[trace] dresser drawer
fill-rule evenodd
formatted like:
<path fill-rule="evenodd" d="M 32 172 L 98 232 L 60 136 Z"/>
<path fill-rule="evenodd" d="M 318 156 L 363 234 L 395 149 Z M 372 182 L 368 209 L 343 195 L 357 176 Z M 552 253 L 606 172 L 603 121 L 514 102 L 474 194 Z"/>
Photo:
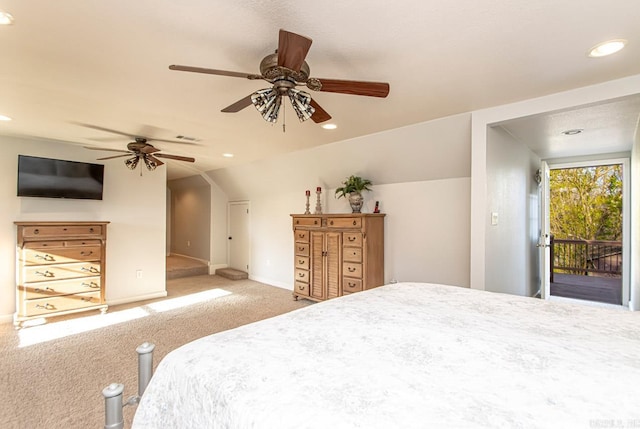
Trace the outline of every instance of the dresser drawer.
<path fill-rule="evenodd" d="M 61 248 L 30 248 L 24 249 L 22 262 L 26 265 L 43 265 L 81 261 L 96 261 L 101 259 L 101 246 L 92 245 L 90 246 L 77 246 Z"/>
<path fill-rule="evenodd" d="M 296 280 L 295 285 L 295 293 L 299 295 L 309 296 L 309 287 L 308 283 L 301 282 Z"/>
<path fill-rule="evenodd" d="M 57 312 L 84 308 L 101 304 L 100 292 L 89 292 L 81 294 L 62 296 L 24 301 L 24 316 L 44 315 Z"/>
<path fill-rule="evenodd" d="M 352 233 L 344 233 L 343 235 L 344 237 L 343 242 L 345 246 L 354 246 L 361 247 L 363 242 L 362 235 L 363 234 L 359 232 L 356 232 Z"/>
<path fill-rule="evenodd" d="M 300 269 L 296 269 L 295 272 L 295 278 L 296 282 L 304 282 L 308 283 L 309 281 L 309 271 Z"/>
<path fill-rule="evenodd" d="M 295 245 L 295 254 L 298 256 L 309 256 L 309 244 L 297 243 Z"/>
<path fill-rule="evenodd" d="M 309 242 L 310 232 L 307 230 L 299 230 L 299 229 L 294 231 L 295 241 L 297 243 L 301 242 L 303 243 L 307 243 Z"/>
<path fill-rule="evenodd" d="M 44 282 L 32 283 L 18 286 L 25 299 L 33 299 L 64 295 L 100 290 L 101 286 L 101 277 L 88 277 L 70 280 Z"/>
<path fill-rule="evenodd" d="M 319 217 L 294 217 L 293 220 L 293 225 L 296 226 L 319 227 L 321 226 L 321 218 Z"/>
<path fill-rule="evenodd" d="M 347 217 L 342 218 L 331 218 L 327 220 L 327 227 L 338 228 L 362 228 L 362 219 L 354 217 L 355 218 Z"/>
<path fill-rule="evenodd" d="M 83 262 L 81 263 L 74 263 L 46 266 L 28 266 L 24 267 L 24 275 L 23 279 L 25 283 L 38 282 L 56 280 L 95 276 L 100 275 L 100 262 Z"/>
<path fill-rule="evenodd" d="M 102 236 L 102 225 L 46 225 L 44 226 L 24 226 L 22 231 L 23 237 L 27 238 L 44 237 L 80 236 Z"/>
<path fill-rule="evenodd" d="M 361 278 L 362 276 L 362 264 L 358 263 L 346 262 L 343 265 L 343 274 L 350 277 Z"/>
<path fill-rule="evenodd" d="M 362 280 L 360 279 L 348 278 L 350 277 L 344 277 L 343 280 L 343 292 L 349 292 L 347 293 L 363 291 L 362 290 Z"/>
<path fill-rule="evenodd" d="M 362 248 L 358 247 L 344 247 L 343 250 L 343 261 L 348 262 L 362 262 Z"/>
<path fill-rule="evenodd" d="M 303 269 L 308 270 L 309 268 L 309 257 L 300 256 L 296 256 L 295 259 L 295 268 Z"/>

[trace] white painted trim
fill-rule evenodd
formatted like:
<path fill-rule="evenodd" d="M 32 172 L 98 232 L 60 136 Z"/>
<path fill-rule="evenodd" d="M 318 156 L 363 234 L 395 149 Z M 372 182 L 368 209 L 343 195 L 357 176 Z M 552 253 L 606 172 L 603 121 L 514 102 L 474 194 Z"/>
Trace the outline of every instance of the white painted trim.
<path fill-rule="evenodd" d="M 228 265 L 226 264 L 217 264 L 213 265 L 209 265 L 209 275 L 215 275 L 215 271 L 218 269 L 221 269 L 228 268 Z"/>
<path fill-rule="evenodd" d="M 247 247 L 248 245 L 248 262 L 249 268 L 246 270 L 249 276 L 253 268 L 252 260 L 251 243 L 251 223 L 252 213 L 251 204 L 249 200 L 240 200 L 238 201 L 229 201 L 227 204 L 227 237 L 231 236 L 231 206 L 236 205 L 241 205 L 246 204 L 249 215 L 247 229 L 248 227 Z M 230 254 L 230 244 L 228 239 L 227 241 L 227 263 L 231 263 Z"/>
<path fill-rule="evenodd" d="M 0 315 L 0 324 L 5 323 L 12 323 L 13 321 L 13 314 L 6 314 L 4 315 Z"/>
<path fill-rule="evenodd" d="M 288 283 L 281 282 L 270 279 L 265 278 L 256 276 L 251 276 L 250 274 L 249 279 L 251 280 L 262 283 L 277 287 L 288 290 L 292 292 L 293 292 L 293 285 Z"/>
<path fill-rule="evenodd" d="M 486 189 L 486 162 L 487 130 L 489 126 L 513 119 L 595 103 L 640 93 L 640 74 L 624 78 L 541 97 L 472 112 L 471 173 L 471 218 L 470 285 L 472 289 L 485 289 L 485 216 L 487 200 Z"/>
<path fill-rule="evenodd" d="M 186 258 L 191 259 L 196 261 L 201 262 L 207 265 L 211 265 L 210 261 L 203 259 L 197 258 L 192 256 L 180 254 L 173 252 L 169 255 L 171 256 L 172 255 Z"/>
<path fill-rule="evenodd" d="M 107 301 L 107 305 L 112 306 L 129 303 L 159 298 L 163 298 L 167 296 L 167 291 L 153 293 L 152 294 L 140 295 L 132 297 L 129 297 L 121 299 L 111 300 Z"/>

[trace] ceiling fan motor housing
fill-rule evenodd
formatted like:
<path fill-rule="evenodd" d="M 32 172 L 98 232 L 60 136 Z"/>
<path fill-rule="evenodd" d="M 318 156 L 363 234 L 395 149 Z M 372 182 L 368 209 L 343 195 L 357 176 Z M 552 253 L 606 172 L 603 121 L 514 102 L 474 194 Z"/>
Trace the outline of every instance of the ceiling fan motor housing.
<path fill-rule="evenodd" d="M 299 71 L 292 70 L 286 67 L 278 66 L 278 54 L 274 53 L 266 56 L 260 63 L 260 72 L 264 78 L 271 81 L 283 78 L 292 78 L 295 82 L 302 83 L 306 82 L 310 75 L 310 69 L 306 61 L 303 62 Z"/>

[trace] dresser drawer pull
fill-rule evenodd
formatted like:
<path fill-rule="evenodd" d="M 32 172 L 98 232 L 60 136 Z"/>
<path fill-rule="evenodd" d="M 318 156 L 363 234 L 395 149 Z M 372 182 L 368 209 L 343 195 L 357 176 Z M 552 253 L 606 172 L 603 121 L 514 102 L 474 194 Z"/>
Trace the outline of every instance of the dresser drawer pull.
<path fill-rule="evenodd" d="M 94 228 L 92 226 L 90 229 L 89 227 L 89 232 L 92 233 L 94 232 Z"/>
<path fill-rule="evenodd" d="M 301 277 L 305 277 L 305 273 L 300 272 L 299 274 L 298 272 L 298 276 Z"/>
<path fill-rule="evenodd" d="M 333 225 L 334 223 L 334 222 L 332 219 L 330 222 L 330 225 Z"/>
<path fill-rule="evenodd" d="M 298 289 L 302 291 L 305 290 L 305 286 L 301 285 L 300 286 L 299 284 Z"/>
<path fill-rule="evenodd" d="M 45 272 L 36 271 L 35 274 L 41 276 L 49 278 L 55 277 L 55 275 L 53 272 L 49 272 L 47 269 Z"/>
<path fill-rule="evenodd" d="M 55 261 L 55 258 L 52 256 L 47 254 L 43 255 L 36 254 L 35 257 L 37 259 L 41 259 L 45 261 Z"/>
<path fill-rule="evenodd" d="M 298 236 L 300 238 L 304 238 L 306 234 L 302 233 L 299 233 Z"/>
<path fill-rule="evenodd" d="M 34 290 L 35 292 L 39 292 L 46 291 L 55 292 L 55 290 L 47 286 L 43 289 L 39 288 L 35 288 Z"/>
<path fill-rule="evenodd" d="M 353 226 L 356 226 L 357 224 L 356 220 L 353 221 Z"/>
<path fill-rule="evenodd" d="M 79 253 L 83 256 L 89 256 L 93 254 L 93 251 L 82 251 Z"/>
<path fill-rule="evenodd" d="M 97 283 L 93 282 L 87 283 L 84 282 L 80 284 L 83 285 L 81 286 L 97 289 L 101 288 L 100 287 Z"/>
<path fill-rule="evenodd" d="M 91 273 L 99 273 L 99 270 L 94 267 L 86 268 L 88 267 L 81 267 L 81 271 L 87 271 Z"/>
<path fill-rule="evenodd" d="M 304 264 L 305 261 L 303 260 L 298 260 L 298 264 L 300 265 Z"/>
<path fill-rule="evenodd" d="M 304 247 L 298 247 L 299 252 L 300 251 L 303 251 L 304 249 Z"/>
<path fill-rule="evenodd" d="M 47 310 L 54 310 L 55 308 L 56 307 L 48 303 L 43 304 L 45 305 L 38 304 L 34 307 Z"/>
<path fill-rule="evenodd" d="M 356 268 L 352 267 L 348 267 L 348 271 L 351 272 L 357 271 L 356 270 Z"/>
<path fill-rule="evenodd" d="M 90 296 L 89 298 L 85 297 L 81 297 L 81 300 L 87 302 L 92 302 L 92 298 Z"/>
<path fill-rule="evenodd" d="M 40 230 L 39 232 L 39 229 L 35 229 L 34 232 L 35 235 L 39 234 Z"/>
<path fill-rule="evenodd" d="M 299 220 L 296 220 L 296 224 L 299 224 Z"/>
<path fill-rule="evenodd" d="M 351 243 L 352 242 L 356 240 L 356 237 L 352 236 L 349 236 L 348 239 Z"/>
<path fill-rule="evenodd" d="M 348 282 L 348 284 L 350 287 L 354 287 L 357 285 L 354 283 Z"/>

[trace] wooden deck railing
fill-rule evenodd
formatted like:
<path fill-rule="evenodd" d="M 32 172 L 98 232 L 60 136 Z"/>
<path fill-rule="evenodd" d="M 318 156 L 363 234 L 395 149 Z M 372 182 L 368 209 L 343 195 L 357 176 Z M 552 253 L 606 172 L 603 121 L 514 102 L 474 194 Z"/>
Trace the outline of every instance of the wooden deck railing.
<path fill-rule="evenodd" d="M 581 275 L 603 274 L 607 276 L 616 277 L 621 276 L 622 262 L 622 241 L 583 240 L 555 239 L 552 234 L 550 243 L 551 259 L 551 280 L 553 283 L 553 276 L 554 272 Z"/>

